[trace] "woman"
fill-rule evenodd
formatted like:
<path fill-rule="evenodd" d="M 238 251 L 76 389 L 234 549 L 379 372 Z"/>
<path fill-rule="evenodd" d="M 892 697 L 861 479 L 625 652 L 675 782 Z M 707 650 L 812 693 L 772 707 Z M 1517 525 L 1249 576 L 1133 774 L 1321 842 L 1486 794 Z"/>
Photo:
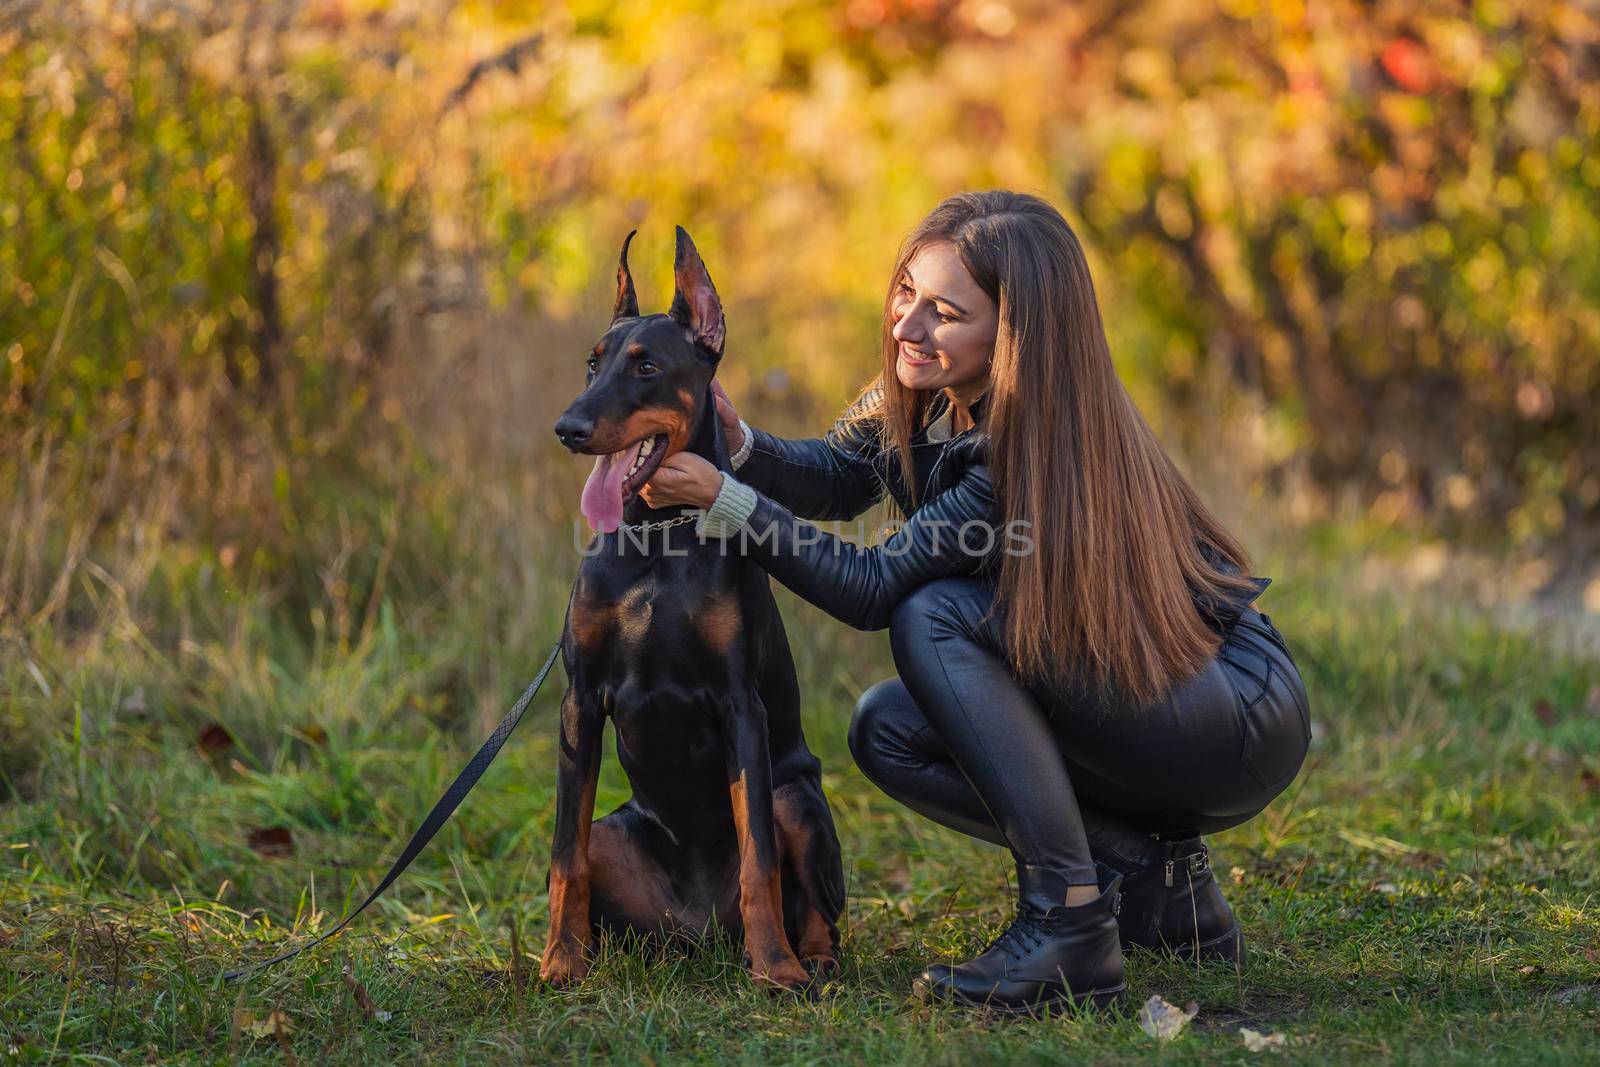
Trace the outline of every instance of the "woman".
<path fill-rule="evenodd" d="M 1296 777 L 1310 740 L 1306 691 L 1279 632 L 1252 604 L 1269 580 L 1247 577 L 1247 554 L 1205 507 L 1160 447 L 1115 374 L 1082 248 L 1060 214 L 1035 196 L 990 191 L 946 199 L 906 240 L 885 306 L 882 372 L 822 440 L 784 440 L 746 426 L 719 389 L 718 404 L 737 478 L 686 452 L 667 458 L 644 491 L 651 507 L 685 504 L 707 509 L 706 527 L 740 535 L 742 550 L 795 592 L 855 628 L 889 628 L 898 676 L 871 686 L 857 704 L 849 742 L 862 771 L 892 797 L 947 827 L 1008 847 L 1017 861 L 1017 918 L 979 957 L 961 965 L 931 965 L 917 982 L 924 995 L 1007 1010 L 1114 1001 L 1124 992 L 1122 950 L 1136 946 L 1203 958 L 1242 959 L 1242 935 L 1211 874 L 1201 835 L 1241 824 L 1259 812 Z M 802 521 L 856 517 L 888 491 L 907 520 L 883 545 L 859 549 Z"/>

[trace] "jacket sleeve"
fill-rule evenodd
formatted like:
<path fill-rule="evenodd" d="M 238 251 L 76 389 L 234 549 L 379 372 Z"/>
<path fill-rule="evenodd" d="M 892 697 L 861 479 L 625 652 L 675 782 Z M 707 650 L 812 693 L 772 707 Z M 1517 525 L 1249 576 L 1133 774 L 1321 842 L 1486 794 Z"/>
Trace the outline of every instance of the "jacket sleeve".
<path fill-rule="evenodd" d="M 915 588 L 935 578 L 977 574 L 1009 547 L 1004 538 L 1003 521 L 986 465 L 970 465 L 953 487 L 922 505 L 884 544 L 861 548 L 801 520 L 770 496 L 757 494 L 748 518 L 737 533 L 744 556 L 756 560 L 769 574 L 800 596 L 848 625 L 865 631 L 886 628 L 896 605 Z"/>
<path fill-rule="evenodd" d="M 877 420 L 852 420 L 853 407 L 820 439 L 784 439 L 752 427 L 750 455 L 736 468 L 739 480 L 782 504 L 799 516 L 815 520 L 843 520 L 856 517 L 879 500 L 886 490 L 873 463 L 880 450 Z"/>

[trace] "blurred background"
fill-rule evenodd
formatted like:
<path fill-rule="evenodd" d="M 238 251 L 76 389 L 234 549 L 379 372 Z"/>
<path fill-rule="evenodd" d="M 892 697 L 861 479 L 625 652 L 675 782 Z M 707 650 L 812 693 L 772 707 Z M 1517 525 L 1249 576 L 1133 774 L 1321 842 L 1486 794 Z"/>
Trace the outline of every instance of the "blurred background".
<path fill-rule="evenodd" d="M 965 951 L 1010 901 L 1002 853 L 938 828 L 885 798 L 852 767 L 845 732 L 856 697 L 894 669 L 884 634 L 859 635 L 779 590 L 801 681 L 808 744 L 821 756 L 849 867 L 848 1009 L 775 1008 L 739 994 L 737 951 L 668 980 L 640 955 L 615 954 L 589 1003 L 488 992 L 471 968 L 532 975 L 547 919 L 544 873 L 553 814 L 555 678 L 479 792 L 337 952 L 315 952 L 236 993 L 216 973 L 331 922 L 346 894 L 367 887 L 556 640 L 586 529 L 576 506 L 589 463 L 558 448 L 552 431 L 610 314 L 616 254 L 628 230 L 643 307 L 667 308 L 675 223 L 693 233 L 728 308 L 724 383 L 750 422 L 784 435 L 818 435 L 877 368 L 881 308 L 900 239 L 946 194 L 1000 185 L 1041 194 L 1064 212 L 1086 245 L 1120 373 L 1158 435 L 1275 582 L 1264 598 L 1308 679 L 1314 739 L 1305 774 L 1268 812 L 1218 841 L 1256 969 L 1207 977 L 1136 963 L 1138 988 L 1284 1019 L 1319 1034 L 1330 1063 L 1435 1041 L 1442 1061 L 1505 1046 L 1507 1062 L 1592 1058 L 1600 782 L 1600 5 L 1593 0 L 744 0 L 541 3 L 429 0 L 0 0 L 0 1046 L 135 1061 L 275 1044 L 262 1018 L 292 1017 L 301 1056 L 401 1061 L 442 1054 L 446 1037 L 533 1026 L 522 1062 L 611 1048 L 622 1063 L 706 1060 L 709 1035 L 742 1042 L 752 1064 L 915 1056 L 929 1031 L 898 1004 L 925 959 Z M 1093 1061 L 1128 1054 L 1116 1028 L 993 1028 L 976 1022 L 949 1062 L 1060 1058 L 1068 1037 Z M 601 811 L 629 795 L 609 755 L 599 785 Z M 383 1010 L 351 1000 L 358 973 Z"/>
<path fill-rule="evenodd" d="M 900 238 L 945 194 L 996 185 L 1034 191 L 1062 208 L 1089 248 L 1114 351 L 1129 389 L 1200 486 L 1279 572 L 1345 557 L 1368 587 L 1450 586 L 1484 604 L 1600 614 L 1600 14 L 1593 3 L 1432 2 L 903 0 L 578 3 L 322 0 L 219 3 L 12 0 L 0 20 L 0 625 L 37 661 L 109 648 L 186 656 L 216 646 L 309 669 L 366 647 L 384 626 L 443 634 L 432 707 L 489 706 L 526 664 L 497 662 L 503 649 L 538 649 L 555 633 L 571 573 L 582 465 L 553 446 L 552 419 L 581 386 L 581 357 L 606 323 L 619 241 L 637 226 L 634 262 L 646 308 L 668 304 L 672 225 L 692 231 L 727 303 L 731 337 L 722 377 L 746 417 L 779 433 L 817 434 L 874 370 L 881 303 Z M 496 653 L 451 653 L 458 614 Z"/>

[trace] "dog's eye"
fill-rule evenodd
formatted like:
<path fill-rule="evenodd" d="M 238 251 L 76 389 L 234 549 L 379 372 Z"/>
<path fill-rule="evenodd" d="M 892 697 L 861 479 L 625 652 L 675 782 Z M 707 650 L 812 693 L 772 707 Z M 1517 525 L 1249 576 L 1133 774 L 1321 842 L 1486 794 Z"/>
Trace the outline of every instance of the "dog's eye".
<path fill-rule="evenodd" d="M 588 357 L 586 364 L 588 372 L 591 375 L 596 372 L 598 365 L 598 358 L 592 355 Z"/>
<path fill-rule="evenodd" d="M 637 372 L 641 375 L 653 375 L 658 369 L 654 363 L 648 360 L 641 360 L 637 365 Z"/>

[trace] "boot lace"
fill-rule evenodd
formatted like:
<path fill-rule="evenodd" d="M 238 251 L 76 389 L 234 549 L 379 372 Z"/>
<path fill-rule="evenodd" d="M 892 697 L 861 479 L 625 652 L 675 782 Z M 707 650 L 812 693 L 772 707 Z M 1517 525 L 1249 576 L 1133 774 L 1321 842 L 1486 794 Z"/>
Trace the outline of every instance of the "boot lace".
<path fill-rule="evenodd" d="M 1043 915 L 1034 913 L 1024 906 L 1008 926 L 991 945 L 989 951 L 1000 950 L 1012 961 L 1020 961 L 1045 942 L 1047 930 Z"/>

